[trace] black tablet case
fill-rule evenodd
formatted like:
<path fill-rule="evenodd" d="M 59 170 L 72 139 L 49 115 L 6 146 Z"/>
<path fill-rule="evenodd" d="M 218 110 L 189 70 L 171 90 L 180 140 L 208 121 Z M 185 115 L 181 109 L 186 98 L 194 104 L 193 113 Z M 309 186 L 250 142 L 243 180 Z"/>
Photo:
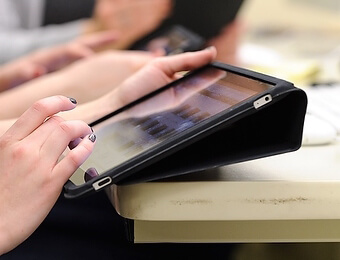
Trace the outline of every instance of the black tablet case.
<path fill-rule="evenodd" d="M 120 185 L 137 183 L 158 180 L 226 165 L 255 159 L 297 150 L 301 147 L 304 119 L 306 111 L 307 99 L 305 92 L 293 86 L 274 98 L 274 103 L 264 107 L 259 110 L 243 116 L 243 118 L 239 118 L 213 133 L 166 157 L 115 183 Z"/>
<path fill-rule="evenodd" d="M 164 153 L 156 160 L 150 160 L 122 174 L 115 176 L 111 176 L 112 180 L 112 184 L 123 185 L 160 180 L 180 175 L 201 171 L 231 164 L 298 150 L 301 146 L 304 121 L 307 104 L 307 97 L 305 92 L 301 89 L 297 88 L 291 83 L 251 71 L 224 64 L 220 64 L 216 61 L 214 65 L 225 67 L 230 71 L 235 73 L 246 74 L 248 77 L 256 79 L 260 77 L 262 81 L 279 85 L 269 91 L 272 97 L 272 101 L 256 110 L 253 105 L 249 104 L 248 109 L 234 110 L 234 115 L 222 124 L 213 128 L 215 130 L 206 133 L 198 139 L 192 138 L 184 146 L 179 146 L 171 150 L 171 153 Z M 66 198 L 71 198 L 82 196 L 87 192 L 87 188 L 77 191 L 73 191 L 72 184 L 68 182 L 65 186 L 66 190 L 64 194 Z"/>
<path fill-rule="evenodd" d="M 300 148 L 302 139 L 303 127 L 307 103 L 307 98 L 305 92 L 300 89 L 293 87 L 280 95 L 279 100 L 273 104 L 264 108 L 259 111 L 234 122 L 228 126 L 185 148 L 144 169 L 117 184 L 130 184 L 138 182 L 166 179 L 168 177 L 190 173 L 198 172 L 230 164 L 288 152 L 294 151 Z M 134 241 L 134 220 L 124 218 L 126 239 L 133 244 Z"/>

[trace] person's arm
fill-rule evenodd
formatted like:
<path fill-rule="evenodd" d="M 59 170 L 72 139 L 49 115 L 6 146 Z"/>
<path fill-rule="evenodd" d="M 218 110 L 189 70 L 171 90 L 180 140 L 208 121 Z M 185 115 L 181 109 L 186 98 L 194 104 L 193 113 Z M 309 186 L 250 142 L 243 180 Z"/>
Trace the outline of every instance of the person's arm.
<path fill-rule="evenodd" d="M 97 49 L 112 43 L 118 38 L 116 31 L 108 31 L 106 32 L 102 32 L 87 36 L 81 37 L 69 43 L 39 50 L 8 63 L 0 67 L 0 92 L 4 90 L 9 89 L 43 75 L 63 68 L 77 60 L 88 57 L 95 53 Z"/>
<path fill-rule="evenodd" d="M 68 111 L 76 107 L 76 101 L 62 96 L 56 96 L 37 101 L 0 137 L 0 244 L 0 255 L 5 253 L 17 246 L 29 236 L 40 224 L 50 211 L 60 194 L 65 183 L 79 166 L 85 161 L 92 151 L 96 137 L 85 122 L 89 122 L 103 115 L 108 111 L 119 107 L 168 83 L 176 77 L 176 73 L 185 70 L 191 70 L 202 66 L 210 62 L 215 58 L 216 52 L 213 47 L 196 53 L 187 53 L 176 56 L 155 59 L 146 66 L 120 85 L 117 89 L 97 100 L 79 107 L 72 112 Z M 72 146 L 67 154 L 61 159 L 62 154 L 68 146 Z M 74 148 L 70 143 L 76 144 Z M 68 118 L 72 120 L 64 120 Z"/>
<path fill-rule="evenodd" d="M 154 54 L 142 51 L 108 51 L 87 58 L 79 61 L 62 70 L 44 76 L 1 93 L 0 94 L 0 119 L 16 118 L 25 111 L 33 102 L 44 97 L 60 94 L 77 98 L 79 103 L 83 103 L 97 98 L 109 92 L 151 60 L 155 58 Z"/>
<path fill-rule="evenodd" d="M 88 102 L 78 105 L 77 108 L 61 115 L 67 119 L 79 119 L 89 123 L 107 114 L 168 83 L 176 78 L 176 73 L 181 71 L 194 69 L 204 65 L 212 61 L 216 55 L 216 48 L 210 48 L 201 51 L 166 57 L 161 57 L 155 58 L 131 76 L 123 81 L 120 85 L 112 89 L 108 93 Z M 4 132 L 12 123 L 16 115 L 24 108 L 19 106 L 21 108 L 13 112 L 9 109 L 0 109 L 0 114 L 3 118 L 0 121 L 0 134 Z M 46 86 L 51 87 L 47 90 L 55 89 L 60 90 L 66 82 L 60 79 L 46 81 Z M 2 95 L 0 95 L 0 107 L 3 101 L 7 103 L 3 107 L 7 106 L 20 105 L 22 102 L 15 102 L 15 94 L 9 103 L 5 97 L 2 101 Z M 28 89 L 24 96 L 29 95 L 30 91 Z M 33 91 L 32 95 L 37 92 Z M 95 78 L 91 80 L 97 80 Z"/>
<path fill-rule="evenodd" d="M 0 137 L 0 225 L 0 256 L 18 245 L 34 232 L 47 215 L 55 203 L 61 192 L 64 184 L 74 172 L 86 159 L 92 151 L 96 137 L 87 124 L 81 121 L 66 121 L 55 114 L 61 111 L 73 109 L 76 105 L 75 100 L 60 96 L 55 96 L 38 101 L 21 116 L 7 132 Z M 77 140 L 77 145 L 70 150 L 61 160 L 60 157 L 73 140 Z"/>
<path fill-rule="evenodd" d="M 166 17 L 170 11 L 171 7 L 171 0 L 155 0 L 139 1 L 131 0 L 127 1 L 97 0 L 93 18 L 78 20 L 72 22 L 55 25 L 25 29 L 21 28 L 18 22 L 13 21 L 13 27 L 9 20 L 21 20 L 15 9 L 9 0 L 0 1 L 0 49 L 2 50 L 0 54 L 0 64 L 2 64 L 38 49 L 68 42 L 80 36 L 95 33 L 99 31 L 116 30 L 121 33 L 121 37 L 116 43 L 112 44 L 110 48 L 125 49 L 136 40 L 150 32 L 158 26 Z M 38 11 L 43 13 L 43 10 Z"/>
<path fill-rule="evenodd" d="M 234 65 L 238 65 L 239 61 L 238 52 L 244 29 L 244 25 L 242 21 L 238 20 L 234 20 L 234 21 L 224 27 L 221 31 L 219 35 L 212 39 L 208 40 L 208 45 L 215 46 L 218 52 L 216 59 L 222 62 Z"/>

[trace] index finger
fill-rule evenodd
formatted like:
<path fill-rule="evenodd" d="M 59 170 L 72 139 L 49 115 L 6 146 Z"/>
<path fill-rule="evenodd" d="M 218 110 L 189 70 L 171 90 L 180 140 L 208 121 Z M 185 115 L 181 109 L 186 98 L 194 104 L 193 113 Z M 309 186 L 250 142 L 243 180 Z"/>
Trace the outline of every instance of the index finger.
<path fill-rule="evenodd" d="M 51 96 L 53 97 L 48 97 L 35 102 L 32 106 L 23 113 L 18 119 L 9 129 L 5 134 L 7 134 L 16 139 L 21 140 L 26 137 L 30 134 L 43 123 L 49 117 L 59 112 L 68 110 L 73 109 L 76 105 L 76 100 L 62 96 Z"/>
<path fill-rule="evenodd" d="M 171 78 L 175 73 L 183 71 L 192 70 L 198 68 L 207 64 L 213 61 L 216 56 L 216 48 L 212 46 L 203 50 L 194 52 L 188 52 L 172 56 L 168 56 L 163 58 L 159 58 L 156 60 L 154 65 L 162 70 L 167 76 Z"/>

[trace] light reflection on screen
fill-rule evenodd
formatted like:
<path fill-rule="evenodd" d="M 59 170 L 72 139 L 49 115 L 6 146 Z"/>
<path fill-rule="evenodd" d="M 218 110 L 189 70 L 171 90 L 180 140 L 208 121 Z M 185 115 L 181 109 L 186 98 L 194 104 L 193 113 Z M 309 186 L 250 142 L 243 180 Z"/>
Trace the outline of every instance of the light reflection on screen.
<path fill-rule="evenodd" d="M 170 138 L 231 107 L 267 89 L 272 86 L 265 83 L 247 78 L 228 72 L 214 68 L 207 68 L 198 75 L 192 76 L 182 80 L 180 83 L 142 103 L 135 106 L 93 127 L 97 136 L 97 141 L 94 151 L 88 159 L 74 175 L 71 180 L 78 185 L 84 183 L 84 172 L 88 169 L 93 169 L 87 173 L 94 174 L 101 174 L 111 169 Z"/>

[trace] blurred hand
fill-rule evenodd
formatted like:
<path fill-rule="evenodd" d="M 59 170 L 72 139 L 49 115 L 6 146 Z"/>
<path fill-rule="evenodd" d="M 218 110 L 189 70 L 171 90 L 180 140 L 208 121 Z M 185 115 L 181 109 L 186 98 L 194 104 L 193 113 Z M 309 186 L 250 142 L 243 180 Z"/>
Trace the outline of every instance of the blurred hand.
<path fill-rule="evenodd" d="M 170 88 L 142 103 L 130 109 L 123 113 L 123 119 L 125 116 L 132 117 L 142 117 L 147 116 L 151 114 L 168 110 L 172 108 L 176 107 L 185 101 L 193 95 L 198 92 L 205 89 L 224 77 L 227 73 L 224 71 L 211 68 L 200 73 L 193 77 L 189 77 L 180 81 L 174 88 Z M 121 120 L 121 117 L 117 118 Z"/>
<path fill-rule="evenodd" d="M 134 101 L 139 98 L 161 87 L 178 78 L 178 72 L 193 70 L 209 63 L 216 57 L 216 49 L 212 47 L 201 51 L 191 52 L 165 57 L 161 57 L 154 59 L 132 76 L 126 80 L 117 88 L 104 97 L 108 99 L 108 103 L 116 109 Z"/>
<path fill-rule="evenodd" d="M 64 95 L 77 97 L 78 102 L 82 103 L 96 99 L 111 91 L 125 80 L 136 72 L 145 65 L 156 57 L 154 54 L 142 51 L 127 51 L 114 50 L 110 51 L 106 51 L 99 54 L 73 64 L 67 68 L 57 73 L 62 84 L 60 87 L 61 93 Z"/>
<path fill-rule="evenodd" d="M 117 40 L 118 34 L 112 31 L 107 31 L 88 36 L 84 36 L 67 44 L 61 45 L 40 50 L 7 64 L 0 68 L 0 90 L 11 88 L 53 71 L 63 68 L 77 60 L 87 57 L 93 54 L 97 49 L 112 43 Z"/>
<path fill-rule="evenodd" d="M 238 65 L 237 54 L 241 39 L 243 31 L 243 24 L 240 20 L 236 20 L 226 26 L 225 27 L 218 36 L 208 41 L 208 45 L 215 46 L 217 50 L 217 55 L 216 59 L 222 62 L 231 64 Z"/>
<path fill-rule="evenodd" d="M 106 51 L 78 61 L 61 70 L 28 82 L 20 86 L 1 93 L 0 98 L 0 118 L 3 119 L 15 118 L 22 114 L 31 104 L 37 100 L 48 96 L 57 95 L 71 96 L 76 97 L 79 103 L 87 102 L 95 99 L 111 91 L 128 77 L 133 74 L 150 61 L 155 58 L 155 54 L 142 51 L 118 51 Z"/>
<path fill-rule="evenodd" d="M 12 249 L 26 239 L 40 224 L 50 211 L 60 194 L 64 184 L 74 172 L 86 159 L 93 149 L 95 138 L 87 124 L 81 121 L 66 121 L 54 114 L 61 111 L 73 109 L 76 105 L 69 99 L 62 96 L 55 96 L 38 101 L 21 116 L 16 122 L 0 139 L 0 163 L 1 167 L 0 174 L 0 255 Z M 59 161 L 61 155 L 71 142 L 80 138 L 81 140 L 64 158 Z"/>
<path fill-rule="evenodd" d="M 169 14 L 172 8 L 172 0 L 98 0 L 95 7 L 93 20 L 86 30 L 89 32 L 100 30 L 117 30 L 120 34 L 120 39 L 111 46 L 117 49 L 126 49 L 134 42 L 152 31 L 159 26 L 162 22 Z"/>
<path fill-rule="evenodd" d="M 77 109 L 63 113 L 63 117 L 69 119 L 81 119 L 88 123 L 90 123 L 124 106 L 149 93 L 158 89 L 179 77 L 178 73 L 181 72 L 196 69 L 209 63 L 216 57 L 216 49 L 212 47 L 201 51 L 191 52 L 170 56 L 155 58 L 107 94 L 97 99 L 78 106 Z"/>

